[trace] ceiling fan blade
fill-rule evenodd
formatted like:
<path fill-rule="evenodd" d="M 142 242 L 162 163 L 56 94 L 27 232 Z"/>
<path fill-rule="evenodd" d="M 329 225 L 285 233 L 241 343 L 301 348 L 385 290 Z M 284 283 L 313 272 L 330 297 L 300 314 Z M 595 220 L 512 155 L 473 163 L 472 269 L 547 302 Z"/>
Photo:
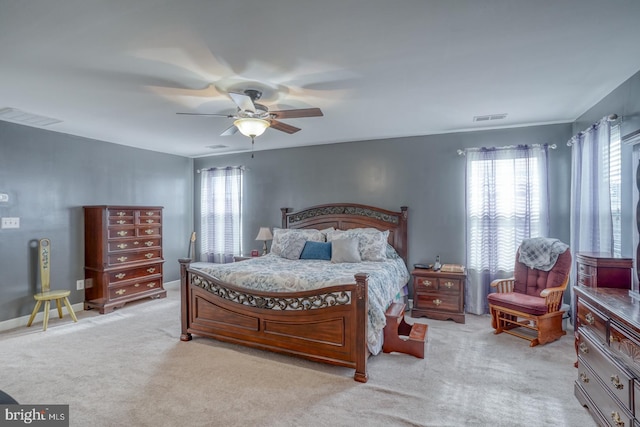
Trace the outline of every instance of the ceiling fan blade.
<path fill-rule="evenodd" d="M 246 95 L 232 92 L 228 92 L 229 95 L 236 105 L 243 111 L 249 111 L 255 113 L 256 109 L 251 97 Z"/>
<path fill-rule="evenodd" d="M 234 125 L 231 125 L 231 126 L 221 133 L 220 136 L 228 136 L 233 135 L 238 132 L 238 128 Z"/>
<path fill-rule="evenodd" d="M 178 112 L 175 114 L 182 115 L 202 116 L 213 116 L 218 117 L 233 118 L 236 116 L 235 115 L 210 113 L 196 113 L 182 112 Z"/>
<path fill-rule="evenodd" d="M 275 129 L 286 133 L 291 134 L 295 133 L 301 130 L 301 129 L 275 120 L 271 120 L 270 123 L 270 127 Z"/>
<path fill-rule="evenodd" d="M 272 117 L 280 119 L 285 118 L 296 118 L 311 117 L 315 117 L 324 116 L 320 108 L 307 108 L 305 109 L 294 109 L 290 110 L 270 111 L 269 113 Z"/>

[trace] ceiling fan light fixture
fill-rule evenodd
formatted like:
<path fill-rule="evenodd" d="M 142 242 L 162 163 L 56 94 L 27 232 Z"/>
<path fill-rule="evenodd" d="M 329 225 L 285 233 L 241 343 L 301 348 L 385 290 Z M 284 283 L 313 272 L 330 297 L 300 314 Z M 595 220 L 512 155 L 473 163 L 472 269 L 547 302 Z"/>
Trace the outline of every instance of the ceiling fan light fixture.
<path fill-rule="evenodd" d="M 254 118 L 240 118 L 236 120 L 235 119 L 234 124 L 242 134 L 248 137 L 256 137 L 262 135 L 265 131 L 271 124 L 266 120 Z"/>

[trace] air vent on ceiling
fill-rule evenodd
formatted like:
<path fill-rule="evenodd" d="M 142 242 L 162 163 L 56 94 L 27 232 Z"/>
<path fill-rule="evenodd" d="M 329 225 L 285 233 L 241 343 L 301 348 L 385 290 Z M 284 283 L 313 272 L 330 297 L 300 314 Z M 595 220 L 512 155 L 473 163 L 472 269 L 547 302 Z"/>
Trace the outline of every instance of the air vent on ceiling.
<path fill-rule="evenodd" d="M 213 145 L 207 146 L 205 147 L 213 150 L 216 150 L 225 148 L 229 147 L 227 145 L 217 144 L 219 145 Z"/>
<path fill-rule="evenodd" d="M 8 107 L 0 109 L 0 120 L 3 120 L 26 125 L 33 126 L 47 126 L 62 122 L 61 120 L 29 113 L 13 108 Z"/>
<path fill-rule="evenodd" d="M 507 113 L 503 113 L 499 114 L 494 114 L 478 116 L 474 116 L 473 119 L 474 122 L 480 122 L 494 120 L 499 120 L 504 119 L 507 117 Z"/>

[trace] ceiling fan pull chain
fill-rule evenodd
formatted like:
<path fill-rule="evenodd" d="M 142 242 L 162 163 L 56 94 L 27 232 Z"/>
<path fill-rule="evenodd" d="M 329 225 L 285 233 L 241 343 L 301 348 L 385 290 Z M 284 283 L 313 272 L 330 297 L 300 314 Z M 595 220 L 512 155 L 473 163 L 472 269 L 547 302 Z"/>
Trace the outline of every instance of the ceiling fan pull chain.
<path fill-rule="evenodd" d="M 253 160 L 254 156 L 254 136 L 251 136 L 252 148 L 252 152 L 251 157 Z"/>

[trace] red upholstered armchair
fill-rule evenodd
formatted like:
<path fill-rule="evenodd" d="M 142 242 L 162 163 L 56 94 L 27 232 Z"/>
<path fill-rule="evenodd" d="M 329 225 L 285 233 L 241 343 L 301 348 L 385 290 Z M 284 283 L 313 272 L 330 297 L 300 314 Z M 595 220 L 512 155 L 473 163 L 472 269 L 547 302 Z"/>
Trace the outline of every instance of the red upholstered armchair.
<path fill-rule="evenodd" d="M 567 332 L 562 329 L 562 317 L 564 313 L 561 309 L 563 295 L 568 283 L 572 260 L 569 248 L 558 255 L 555 265 L 548 271 L 531 268 L 519 261 L 520 249 L 516 255 L 514 278 L 496 280 L 491 283 L 491 287 L 496 289 L 496 293 L 490 293 L 488 298 L 493 327 L 496 334 L 504 332 L 529 340 L 531 347 L 557 340 Z M 528 332 L 520 328 L 526 328 L 534 333 Z"/>

